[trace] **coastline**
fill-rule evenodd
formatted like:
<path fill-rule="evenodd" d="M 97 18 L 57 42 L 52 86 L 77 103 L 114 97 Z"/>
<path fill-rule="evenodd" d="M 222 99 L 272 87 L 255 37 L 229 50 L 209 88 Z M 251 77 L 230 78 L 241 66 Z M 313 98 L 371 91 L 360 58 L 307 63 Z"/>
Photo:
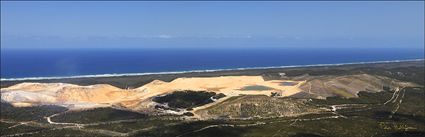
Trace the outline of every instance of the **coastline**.
<path fill-rule="evenodd" d="M 91 78 L 111 78 L 116 77 L 135 76 L 158 75 L 178 74 L 195 73 L 217 72 L 232 71 L 255 70 L 274 69 L 297 68 L 321 67 L 335 66 L 354 65 L 375 64 L 388 63 L 411 62 L 420 61 L 424 61 L 425 59 L 407 59 L 405 60 L 393 60 L 379 61 L 357 62 L 342 63 L 328 64 L 321 64 L 299 65 L 278 66 L 260 67 L 252 67 L 242 68 L 222 69 L 218 69 L 196 70 L 180 71 L 160 72 L 156 72 L 136 73 L 132 73 L 110 74 L 101 74 L 87 75 L 65 76 L 53 77 L 55 76 L 49 77 L 35 77 L 15 78 L 1 78 L 0 81 L 3 82 L 21 81 L 36 80 L 53 80 L 68 79 Z"/>

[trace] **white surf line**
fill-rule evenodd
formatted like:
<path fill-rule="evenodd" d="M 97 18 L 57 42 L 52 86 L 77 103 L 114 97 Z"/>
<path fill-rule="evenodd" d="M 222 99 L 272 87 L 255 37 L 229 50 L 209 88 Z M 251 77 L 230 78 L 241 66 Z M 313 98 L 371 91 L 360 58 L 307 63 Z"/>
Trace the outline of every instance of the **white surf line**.
<path fill-rule="evenodd" d="M 14 81 L 35 80 L 43 80 L 60 79 L 81 78 L 87 78 L 106 77 L 110 77 L 131 76 L 141 76 L 145 75 L 166 74 L 182 74 L 187 73 L 208 72 L 215 72 L 224 71 L 245 70 L 250 70 L 265 69 L 286 68 L 307 67 L 333 66 L 351 65 L 362 64 L 368 64 L 389 63 L 405 62 L 410 61 L 424 61 L 425 59 L 406 59 L 404 60 L 394 60 L 380 61 L 358 62 L 344 63 L 326 64 L 322 64 L 300 65 L 293 65 L 281 66 L 259 67 L 248 67 L 244 68 L 222 69 L 218 69 L 196 70 L 180 71 L 162 72 L 157 72 L 135 73 L 123 73 L 119 74 L 115 73 L 111 74 L 103 74 L 85 75 L 69 76 L 47 77 L 37 77 L 15 78 L 0 78 L 0 81 Z"/>

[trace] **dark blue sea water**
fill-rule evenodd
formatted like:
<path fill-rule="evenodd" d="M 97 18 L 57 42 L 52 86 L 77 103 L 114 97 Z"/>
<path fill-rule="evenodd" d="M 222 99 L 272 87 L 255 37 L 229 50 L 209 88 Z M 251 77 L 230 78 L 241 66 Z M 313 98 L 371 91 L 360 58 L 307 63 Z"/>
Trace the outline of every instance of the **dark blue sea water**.
<path fill-rule="evenodd" d="M 2 49 L 1 54 L 1 78 L 47 77 L 58 76 L 92 75 L 97 74 L 132 73 L 157 72 L 197 70 L 216 69 L 224 69 L 254 67 L 283 66 L 292 65 L 328 64 L 341 63 L 377 61 L 415 59 L 424 59 L 424 49 L 295 49 L 229 49 L 225 50 L 213 49 L 32 49 L 34 50 L 26 49 Z"/>

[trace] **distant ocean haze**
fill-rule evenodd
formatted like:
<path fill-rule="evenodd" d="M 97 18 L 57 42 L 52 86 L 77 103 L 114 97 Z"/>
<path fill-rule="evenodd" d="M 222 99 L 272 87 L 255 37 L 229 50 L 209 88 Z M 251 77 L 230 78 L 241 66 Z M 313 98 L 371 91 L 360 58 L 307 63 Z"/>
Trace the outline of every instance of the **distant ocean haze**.
<path fill-rule="evenodd" d="M 277 48 L 273 49 L 1 49 L 1 78 L 49 77 L 68 76 L 86 75 L 109 74 L 132 73 L 138 73 L 180 71 L 200 70 L 223 69 L 261 67 L 298 65 L 330 64 L 377 61 L 401 60 L 414 59 L 424 59 L 424 53 L 423 49 L 339 49 L 318 49 Z"/>

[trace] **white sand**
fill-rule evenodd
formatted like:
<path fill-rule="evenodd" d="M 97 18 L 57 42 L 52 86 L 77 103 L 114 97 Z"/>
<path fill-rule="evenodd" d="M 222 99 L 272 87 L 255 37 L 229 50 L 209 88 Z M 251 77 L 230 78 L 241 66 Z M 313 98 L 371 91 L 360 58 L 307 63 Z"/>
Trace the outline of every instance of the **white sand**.
<path fill-rule="evenodd" d="M 239 96 L 240 94 L 259 95 L 269 95 L 273 92 L 277 92 L 282 94 L 282 96 L 289 96 L 301 92 L 299 86 L 306 82 L 304 81 L 276 80 L 266 81 L 260 76 L 223 76 L 221 77 L 205 77 L 179 78 L 169 82 L 165 82 L 157 80 L 135 89 L 128 90 L 115 87 L 107 84 L 103 84 L 88 86 L 80 86 L 71 84 L 57 83 L 22 83 L 6 88 L 1 89 L 2 94 L 2 99 L 18 106 L 29 106 L 30 103 L 45 104 L 67 104 L 76 107 L 80 106 L 82 108 L 90 106 L 81 105 L 84 104 L 91 105 L 93 108 L 99 105 L 103 106 L 108 105 L 119 104 L 125 107 L 131 107 L 155 96 L 166 94 L 174 91 L 183 90 L 206 91 L 226 94 L 227 98 L 234 96 Z M 255 91 L 251 90 L 247 91 L 241 90 L 246 86 L 265 86 L 272 89 L 268 90 L 261 90 Z M 294 82 L 299 84 L 290 86 L 282 86 L 280 82 Z M 218 102 L 225 100 L 221 99 Z"/>

